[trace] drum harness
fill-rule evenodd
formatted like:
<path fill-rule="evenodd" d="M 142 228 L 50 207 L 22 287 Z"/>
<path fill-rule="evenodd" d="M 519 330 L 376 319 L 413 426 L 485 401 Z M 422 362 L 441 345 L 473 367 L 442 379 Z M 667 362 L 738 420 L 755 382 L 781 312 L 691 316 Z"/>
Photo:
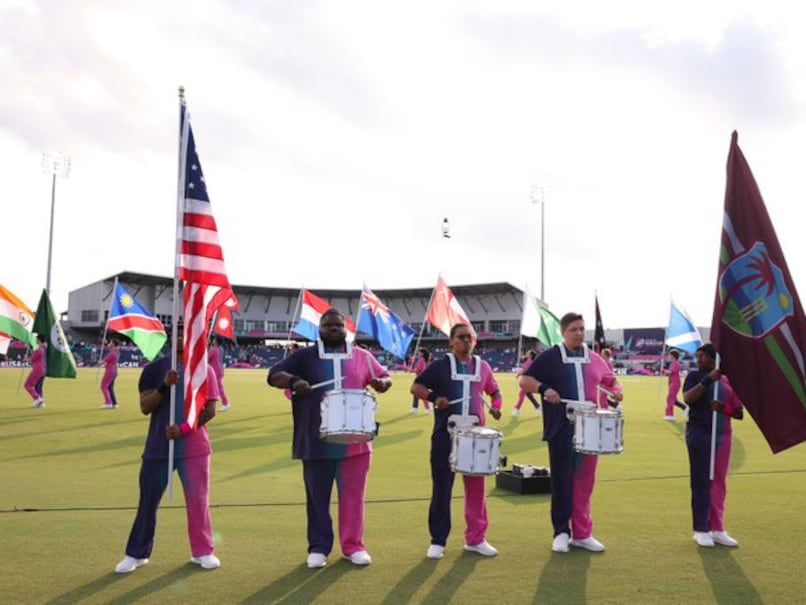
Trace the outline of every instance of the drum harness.
<path fill-rule="evenodd" d="M 583 352 L 583 356 L 574 356 L 568 355 L 568 351 L 564 343 L 558 344 L 561 354 L 562 363 L 567 364 L 574 364 L 575 375 L 577 384 L 577 391 L 578 395 L 584 397 L 584 378 L 582 365 L 590 363 L 590 359 L 588 347 L 585 343 L 582 344 Z M 576 410 L 596 409 L 596 404 L 583 399 L 576 400 L 562 399 L 560 400 L 566 404 L 566 416 L 570 422 L 573 422 L 574 414 Z"/>
<path fill-rule="evenodd" d="M 471 392 L 471 383 L 481 381 L 481 361 L 480 356 L 476 355 L 471 356 L 473 363 L 474 371 L 470 374 L 466 374 L 458 372 L 456 356 L 452 353 L 447 353 L 450 362 L 451 376 L 452 381 L 462 381 L 462 397 L 448 402 L 450 404 L 462 402 L 462 414 L 452 414 L 448 420 L 448 431 L 452 434 L 455 430 L 471 428 L 479 424 L 479 419 L 474 415 L 469 415 Z"/>

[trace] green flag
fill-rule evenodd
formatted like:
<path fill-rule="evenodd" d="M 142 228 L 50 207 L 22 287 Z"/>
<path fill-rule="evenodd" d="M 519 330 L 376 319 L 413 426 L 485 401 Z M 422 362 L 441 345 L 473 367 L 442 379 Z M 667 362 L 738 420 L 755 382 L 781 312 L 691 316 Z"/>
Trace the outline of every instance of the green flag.
<path fill-rule="evenodd" d="M 549 347 L 563 342 L 561 334 L 559 319 L 543 306 L 539 306 L 539 310 L 541 321 L 537 336 L 538 340 Z"/>
<path fill-rule="evenodd" d="M 60 323 L 57 319 L 48 296 L 47 290 L 44 289 L 39 302 L 32 331 L 46 336 L 48 345 L 46 360 L 46 373 L 47 377 L 64 378 L 75 378 L 77 373 L 75 360 L 70 350 Z"/>

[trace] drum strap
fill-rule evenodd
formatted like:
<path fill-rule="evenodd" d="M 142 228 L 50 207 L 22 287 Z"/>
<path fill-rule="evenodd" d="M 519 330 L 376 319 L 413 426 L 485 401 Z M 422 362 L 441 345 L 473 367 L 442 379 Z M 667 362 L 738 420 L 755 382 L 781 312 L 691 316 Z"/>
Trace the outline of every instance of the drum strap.
<path fill-rule="evenodd" d="M 342 370 L 342 359 L 352 359 L 352 342 L 346 342 L 344 351 L 325 352 L 323 340 L 319 339 L 317 342 L 319 359 L 330 359 L 333 363 L 334 390 L 341 390 L 343 381 Z"/>
<path fill-rule="evenodd" d="M 469 416 L 471 392 L 471 383 L 481 381 L 481 363 L 480 356 L 476 355 L 472 356 L 472 362 L 473 374 L 458 373 L 457 362 L 455 355 L 451 353 L 447 353 L 450 362 L 451 374 L 451 379 L 455 381 L 462 381 L 462 416 Z"/>
<path fill-rule="evenodd" d="M 577 386 L 577 399 L 581 400 L 585 400 L 585 387 L 583 370 L 582 366 L 591 362 L 587 345 L 583 342 L 583 354 L 580 356 L 574 356 L 570 355 L 564 343 L 559 343 L 559 347 L 563 364 L 574 364 L 575 375 Z"/>

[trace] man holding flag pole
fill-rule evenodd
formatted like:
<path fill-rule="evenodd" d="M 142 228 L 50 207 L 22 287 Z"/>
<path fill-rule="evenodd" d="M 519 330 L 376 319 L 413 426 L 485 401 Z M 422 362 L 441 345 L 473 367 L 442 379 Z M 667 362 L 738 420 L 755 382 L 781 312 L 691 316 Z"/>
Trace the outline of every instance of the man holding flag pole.
<path fill-rule="evenodd" d="M 128 573 L 148 563 L 153 545 L 158 505 L 167 486 L 171 499 L 171 481 L 175 465 L 183 484 L 192 562 L 206 569 L 216 569 L 222 564 L 215 554 L 209 507 L 210 461 L 211 451 L 206 425 L 214 416 L 218 394 L 216 377 L 207 363 L 207 349 L 209 322 L 216 309 L 234 296 L 225 271 L 222 251 L 184 100 L 184 89 L 180 87 L 180 132 L 175 273 L 173 292 L 173 322 L 171 328 L 171 356 L 160 359 L 144 368 L 139 384 L 141 412 L 151 417 L 140 473 L 140 501 L 123 560 L 115 568 L 116 573 Z M 184 326 L 178 322 L 180 279 L 183 283 Z"/>

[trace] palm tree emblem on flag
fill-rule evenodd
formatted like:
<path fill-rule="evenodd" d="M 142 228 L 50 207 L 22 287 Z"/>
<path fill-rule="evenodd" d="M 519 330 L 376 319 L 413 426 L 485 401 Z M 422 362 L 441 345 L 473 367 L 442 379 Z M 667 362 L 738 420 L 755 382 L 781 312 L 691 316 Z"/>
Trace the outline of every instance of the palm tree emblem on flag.
<path fill-rule="evenodd" d="M 756 242 L 751 249 L 733 259 L 719 277 L 719 296 L 724 308 L 723 322 L 737 333 L 753 338 L 761 338 L 793 315 L 792 296 L 785 283 L 782 270 L 773 263 L 765 245 L 761 242 Z"/>

